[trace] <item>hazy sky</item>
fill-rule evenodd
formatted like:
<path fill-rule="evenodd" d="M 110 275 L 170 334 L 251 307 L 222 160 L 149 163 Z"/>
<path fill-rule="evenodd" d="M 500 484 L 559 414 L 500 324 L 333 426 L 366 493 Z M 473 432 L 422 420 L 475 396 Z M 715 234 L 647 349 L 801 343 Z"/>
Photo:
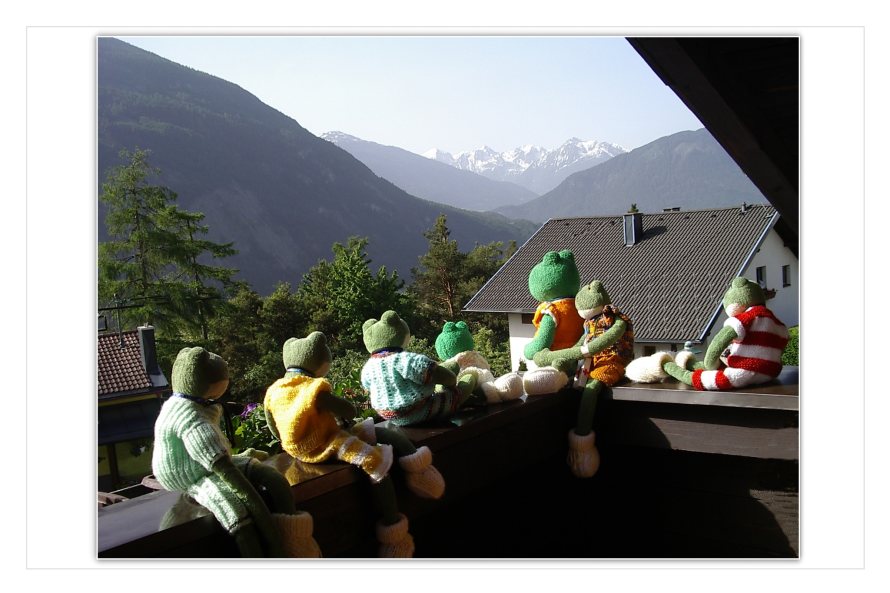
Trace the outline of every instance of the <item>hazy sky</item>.
<path fill-rule="evenodd" d="M 671 90 L 662 83 L 623 37 L 343 37 L 252 37 L 167 36 L 119 38 L 170 60 L 231 81 L 295 120 L 316 135 L 335 129 L 364 139 L 420 153 L 434 147 L 454 153 L 487 145 L 501 152 L 529 143 L 553 149 L 572 137 L 613 142 L 629 150 L 675 132 L 703 127 Z"/>

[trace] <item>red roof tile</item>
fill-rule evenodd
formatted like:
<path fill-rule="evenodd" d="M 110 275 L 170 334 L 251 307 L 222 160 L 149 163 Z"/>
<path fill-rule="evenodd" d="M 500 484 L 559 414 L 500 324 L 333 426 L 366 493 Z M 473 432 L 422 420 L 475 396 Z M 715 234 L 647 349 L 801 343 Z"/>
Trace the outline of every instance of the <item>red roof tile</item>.
<path fill-rule="evenodd" d="M 154 389 L 150 378 L 143 365 L 137 331 L 126 331 L 119 334 L 107 334 L 98 336 L 98 393 L 99 397 L 120 393 L 127 393 L 143 391 L 148 392 Z M 121 348 L 121 336 L 124 340 Z"/>

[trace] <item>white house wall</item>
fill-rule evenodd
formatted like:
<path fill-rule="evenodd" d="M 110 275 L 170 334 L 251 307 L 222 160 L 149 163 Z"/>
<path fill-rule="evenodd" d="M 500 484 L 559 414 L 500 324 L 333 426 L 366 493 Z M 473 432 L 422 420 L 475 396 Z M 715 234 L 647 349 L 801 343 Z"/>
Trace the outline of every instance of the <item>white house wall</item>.
<path fill-rule="evenodd" d="M 766 266 L 766 288 L 776 290 L 776 296 L 765 303 L 775 315 L 789 327 L 799 325 L 799 265 L 798 260 L 788 248 L 784 246 L 783 241 L 775 231 L 771 230 L 761 247 L 743 274 L 748 279 L 756 282 L 756 269 L 760 266 Z M 790 286 L 782 287 L 782 265 L 790 265 Z"/>

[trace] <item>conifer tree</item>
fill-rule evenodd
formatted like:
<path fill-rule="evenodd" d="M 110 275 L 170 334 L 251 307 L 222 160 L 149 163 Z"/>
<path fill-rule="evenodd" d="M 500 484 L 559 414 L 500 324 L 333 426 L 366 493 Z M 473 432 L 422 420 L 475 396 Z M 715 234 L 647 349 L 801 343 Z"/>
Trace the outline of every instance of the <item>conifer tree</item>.
<path fill-rule="evenodd" d="M 412 329 L 417 337 L 433 341 L 446 321 L 462 320 L 474 322 L 476 326 L 489 325 L 494 332 L 494 339 L 506 339 L 506 322 L 500 319 L 503 315 L 464 314 L 462 309 L 470 299 L 516 250 L 515 242 L 511 242 L 506 249 L 500 241 L 476 246 L 469 252 L 460 251 L 457 241 L 451 239 L 445 215 L 440 215 L 424 236 L 429 242 L 429 249 L 419 260 L 419 266 L 412 269 L 413 282 L 408 292 L 414 303 L 414 316 L 418 320 Z"/>
<path fill-rule="evenodd" d="M 121 315 L 124 326 L 146 323 L 154 324 L 169 337 L 178 334 L 194 334 L 200 331 L 203 339 L 207 340 L 207 318 L 212 315 L 214 305 L 222 299 L 236 270 L 202 262 L 207 259 L 220 259 L 237 253 L 231 243 L 219 244 L 203 238 L 209 230 L 202 222 L 204 214 L 182 210 L 175 204 L 178 195 L 167 187 L 151 183 L 161 172 L 148 163 L 149 151 L 137 149 L 131 153 L 124 149 L 119 155 L 125 163 L 112 169 L 103 184 L 100 199 L 107 207 L 105 222 L 110 240 L 99 245 L 98 255 L 100 304 L 126 306 Z"/>

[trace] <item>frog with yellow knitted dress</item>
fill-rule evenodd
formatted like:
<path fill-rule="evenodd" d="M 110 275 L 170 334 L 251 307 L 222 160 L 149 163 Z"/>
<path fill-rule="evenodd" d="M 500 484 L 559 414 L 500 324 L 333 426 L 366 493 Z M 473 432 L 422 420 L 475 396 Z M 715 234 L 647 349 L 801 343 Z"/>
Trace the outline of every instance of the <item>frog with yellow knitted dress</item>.
<path fill-rule="evenodd" d="M 417 495 L 428 498 L 438 498 L 444 493 L 444 481 L 432 463 L 432 455 L 428 447 L 417 448 L 404 436 L 393 431 L 376 427 L 371 419 L 352 425 L 357 412 L 351 403 L 334 395 L 331 383 L 325 377 L 330 368 L 332 357 L 325 335 L 320 332 L 314 332 L 305 338 L 290 338 L 283 346 L 283 360 L 287 374 L 267 389 L 264 405 L 268 425 L 271 431 L 281 442 L 283 450 L 299 461 L 311 464 L 337 459 L 355 465 L 363 470 L 372 481 L 374 502 L 381 517 L 377 525 L 377 536 L 380 543 L 379 556 L 384 557 L 412 557 L 414 548 L 413 540 L 408 530 L 407 518 L 397 510 L 394 487 L 388 474 L 393 462 L 395 449 L 400 467 L 405 471 L 407 487 Z"/>

